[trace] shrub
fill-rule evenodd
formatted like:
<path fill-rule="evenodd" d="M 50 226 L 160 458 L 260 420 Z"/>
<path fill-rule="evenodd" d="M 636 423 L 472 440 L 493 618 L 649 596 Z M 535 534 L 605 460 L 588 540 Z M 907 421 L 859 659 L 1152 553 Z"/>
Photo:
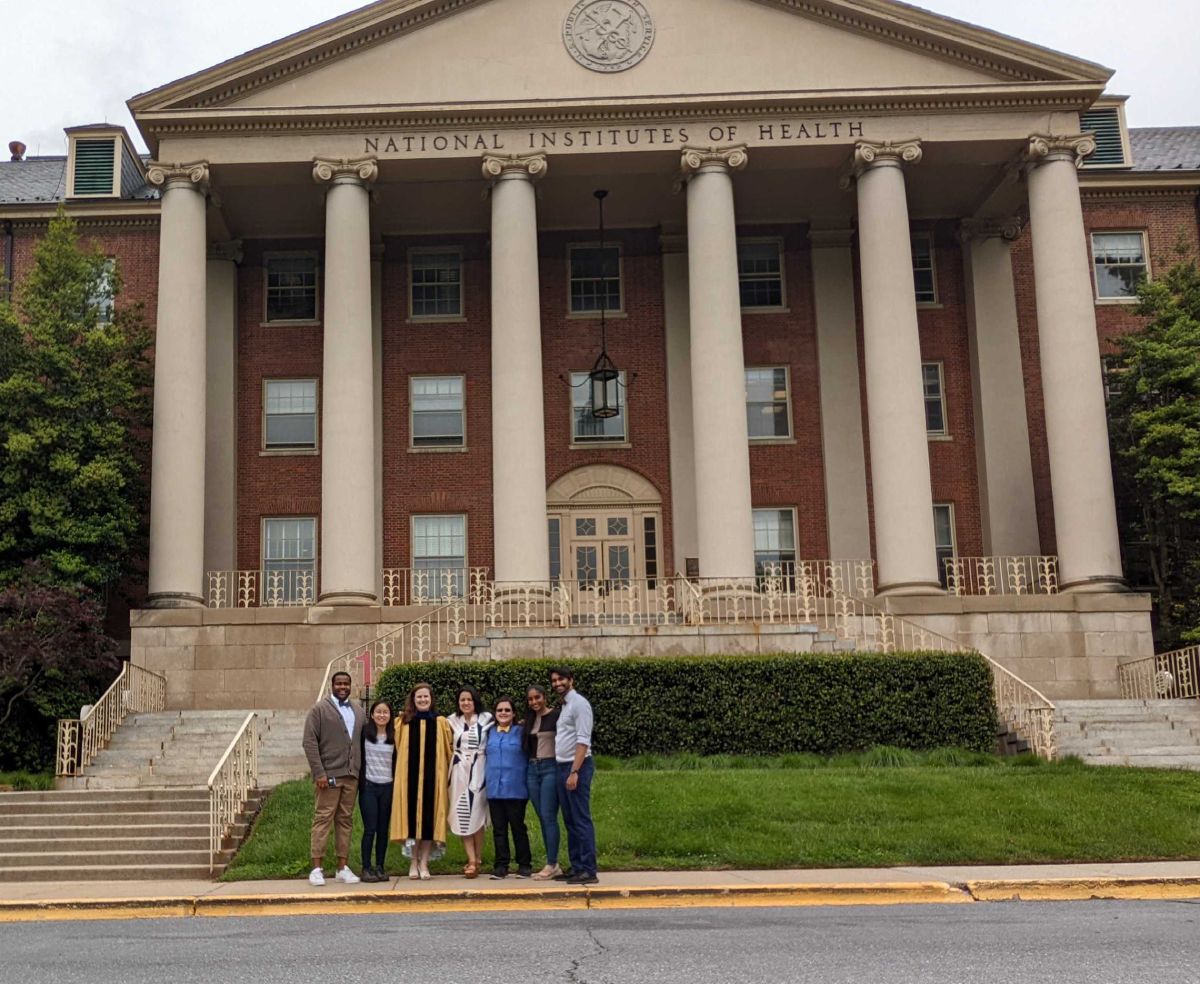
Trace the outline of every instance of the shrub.
<path fill-rule="evenodd" d="M 697 755 L 779 755 L 798 752 L 827 754 L 884 746 L 921 750 L 952 746 L 980 752 L 992 751 L 995 739 L 995 716 L 990 669 L 978 654 L 931 653 L 879 654 L 875 653 L 603 659 L 572 660 L 578 690 L 592 702 L 596 719 L 594 739 L 596 753 L 621 757 L 687 752 Z M 423 679 L 432 685 L 439 711 L 450 714 L 457 687 L 470 683 L 488 704 L 499 694 L 523 695 L 531 682 L 546 686 L 555 660 L 516 660 L 485 663 L 438 663 L 391 667 L 379 678 L 378 695 L 400 708 L 412 684 Z"/>

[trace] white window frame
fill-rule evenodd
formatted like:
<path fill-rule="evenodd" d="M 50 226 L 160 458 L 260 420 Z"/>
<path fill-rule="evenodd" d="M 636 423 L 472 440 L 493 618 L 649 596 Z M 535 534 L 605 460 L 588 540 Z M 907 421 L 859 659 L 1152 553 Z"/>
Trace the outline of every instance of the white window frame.
<path fill-rule="evenodd" d="M 789 513 L 791 517 L 793 541 L 792 551 L 795 556 L 792 563 L 799 562 L 798 512 L 795 506 L 754 506 L 752 510 L 752 541 L 753 539 L 753 514 L 760 512 Z M 760 551 L 754 549 L 754 562 L 757 577 L 757 555 Z"/>
<path fill-rule="evenodd" d="M 948 576 L 943 563 L 943 559 L 938 553 L 939 548 L 944 549 L 946 545 L 938 545 L 937 540 L 937 530 L 936 513 L 940 508 L 948 511 L 951 540 L 949 546 L 952 558 L 958 557 L 957 534 L 956 524 L 955 507 L 953 503 L 933 503 L 935 542 L 935 560 L 937 564 L 939 581 L 945 585 Z"/>
<path fill-rule="evenodd" d="M 123 154 L 123 143 L 119 134 L 85 132 L 69 133 L 68 162 L 65 186 L 65 198 L 75 200 L 121 198 Z M 81 141 L 98 143 L 108 141 L 112 142 L 114 159 L 112 188 L 108 191 L 79 194 L 74 193 L 75 179 L 76 144 Z"/>
<path fill-rule="evenodd" d="M 303 515 L 288 516 L 275 515 L 260 517 L 260 560 L 259 571 L 261 572 L 260 603 L 265 599 L 268 585 L 266 552 L 268 543 L 267 526 L 269 522 L 284 522 L 311 521 L 313 525 L 313 546 L 312 569 L 313 582 L 312 599 L 315 605 L 320 595 L 319 589 L 320 567 L 320 540 L 319 517 Z"/>
<path fill-rule="evenodd" d="M 910 231 L 910 247 L 911 261 L 914 278 L 914 298 L 919 308 L 933 308 L 941 306 L 937 270 L 937 259 L 936 248 L 932 231 L 925 230 Z M 919 239 L 928 242 L 929 259 L 933 293 L 933 298 L 929 300 L 919 299 L 916 294 L 915 276 L 918 269 L 916 262 L 917 256 L 912 244 Z"/>
<path fill-rule="evenodd" d="M 463 452 L 467 450 L 467 387 L 465 374 L 457 373 L 421 373 L 409 375 L 408 398 L 408 412 L 409 452 L 430 453 Z M 415 432 L 415 413 L 414 382 L 423 379 L 459 379 L 462 385 L 462 403 L 460 411 L 462 422 L 462 437 L 460 444 L 417 444 Z"/>
<path fill-rule="evenodd" d="M 463 532 L 463 559 L 462 568 L 464 572 L 469 571 L 469 517 L 467 513 L 450 513 L 415 513 L 410 516 L 410 526 L 409 549 L 410 567 L 412 571 L 434 569 L 438 568 L 418 568 L 417 564 L 416 543 L 416 527 L 419 520 L 438 519 L 461 519 Z M 440 597 L 441 584 L 433 585 L 428 585 L 429 591 L 436 591 Z M 457 570 L 459 568 L 444 568 Z"/>
<path fill-rule="evenodd" d="M 574 450 L 603 448 L 620 449 L 631 447 L 629 407 L 626 381 L 627 375 L 623 369 L 619 371 L 618 389 L 621 395 L 621 417 L 624 427 L 623 437 L 619 438 L 580 438 L 575 431 L 575 393 L 580 392 L 586 393 L 590 400 L 590 390 L 589 370 L 576 370 L 569 373 L 570 388 L 571 396 L 568 402 L 570 435 L 569 448 Z M 581 384 L 578 377 L 585 379 Z"/>
<path fill-rule="evenodd" d="M 1095 298 L 1098 305 L 1126 305 L 1137 304 L 1139 299 L 1136 294 L 1117 297 L 1100 295 L 1100 283 L 1097 274 L 1096 249 L 1096 237 L 1108 235 L 1139 235 L 1142 242 L 1143 265 L 1145 272 L 1145 279 L 1149 281 L 1152 277 L 1150 255 L 1147 231 L 1143 229 L 1098 229 L 1090 231 L 1088 238 Z"/>
<path fill-rule="evenodd" d="M 320 441 L 320 380 L 315 377 L 288 377 L 284 378 L 264 377 L 261 382 L 261 417 L 260 428 L 261 432 L 260 449 L 260 456 L 312 456 L 319 453 Z M 272 383 L 294 383 L 297 382 L 310 382 L 314 384 L 315 407 L 314 412 L 314 444 L 310 447 L 271 447 L 267 441 L 267 424 L 268 418 L 267 401 L 268 385 Z"/>
<path fill-rule="evenodd" d="M 927 439 L 932 440 L 950 440 L 951 436 L 949 426 L 945 379 L 945 371 L 944 362 L 940 360 L 922 361 L 922 376 L 923 406 L 927 404 L 928 400 L 925 396 L 925 368 L 936 365 L 938 374 L 939 397 L 943 425 L 942 430 L 938 431 L 927 429 Z"/>
<path fill-rule="evenodd" d="M 790 365 L 749 365 L 744 367 L 744 374 L 753 371 L 775 371 L 780 370 L 784 371 L 787 430 L 786 435 L 765 435 L 761 436 L 747 435 L 751 444 L 767 444 L 790 443 L 794 442 L 794 430 Z M 745 405 L 749 407 L 749 391 L 747 385 Z"/>
<path fill-rule="evenodd" d="M 312 250 L 299 250 L 295 251 L 268 251 L 263 254 L 262 263 L 262 326 L 278 326 L 299 325 L 308 326 L 321 324 L 322 302 L 322 270 L 318 253 Z M 295 259 L 297 258 L 312 258 L 314 265 L 315 289 L 313 310 L 315 316 L 310 319 L 270 319 L 268 315 L 269 309 L 269 275 L 270 261 L 277 259 Z"/>
<path fill-rule="evenodd" d="M 789 313 L 784 242 L 782 237 L 773 236 L 757 237 L 738 237 L 736 246 L 751 245 L 772 244 L 776 246 L 779 263 L 780 305 L 764 305 L 742 306 L 741 311 L 745 313 Z M 739 300 L 742 277 L 739 258 L 738 274 L 739 294 Z"/>
<path fill-rule="evenodd" d="M 465 305 L 466 301 L 464 252 L 461 246 L 452 245 L 443 247 L 433 246 L 411 247 L 407 253 L 408 295 L 408 320 L 412 322 L 436 322 L 445 323 L 466 321 Z M 415 300 L 414 257 L 433 254 L 453 254 L 457 256 L 459 277 L 458 284 L 458 312 L 451 314 L 415 314 Z"/>
<path fill-rule="evenodd" d="M 566 306 L 568 319 L 599 319 L 601 312 L 599 308 L 585 311 L 576 311 L 572 309 L 572 285 L 574 281 L 572 259 L 573 251 L 585 249 L 600 249 L 601 243 L 597 241 L 591 242 L 572 242 L 567 245 L 566 262 Z M 624 276 L 624 250 L 622 241 L 606 241 L 603 245 L 605 249 L 615 249 L 617 253 L 617 272 L 619 299 L 619 307 L 615 309 L 609 308 L 605 310 L 605 317 L 626 318 L 626 288 Z"/>

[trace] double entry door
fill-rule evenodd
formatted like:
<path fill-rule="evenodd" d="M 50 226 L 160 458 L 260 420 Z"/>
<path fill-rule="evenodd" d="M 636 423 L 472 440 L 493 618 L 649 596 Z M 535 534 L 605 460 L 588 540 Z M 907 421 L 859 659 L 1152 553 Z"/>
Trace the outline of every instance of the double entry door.
<path fill-rule="evenodd" d="M 639 513 L 629 509 L 599 508 L 572 512 L 564 521 L 564 560 L 562 576 L 572 596 L 572 617 L 578 624 L 650 624 L 659 622 L 668 616 L 659 610 L 664 601 L 658 568 L 657 515 Z"/>
<path fill-rule="evenodd" d="M 571 566 L 568 573 L 580 587 L 599 587 L 602 591 L 626 587 L 631 580 L 642 576 L 635 546 L 632 514 L 628 512 L 603 510 L 597 510 L 584 513 L 576 513 L 569 519 L 568 534 L 570 548 L 567 553 Z"/>

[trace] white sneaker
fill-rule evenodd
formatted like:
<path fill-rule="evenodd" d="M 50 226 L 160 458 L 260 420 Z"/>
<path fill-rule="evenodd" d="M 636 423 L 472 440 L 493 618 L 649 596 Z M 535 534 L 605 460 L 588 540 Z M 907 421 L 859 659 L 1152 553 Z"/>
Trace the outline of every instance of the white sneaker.
<path fill-rule="evenodd" d="M 311 886 L 317 887 L 324 886 L 326 883 L 322 868 L 313 868 L 308 879 Z"/>
<path fill-rule="evenodd" d="M 361 881 L 360 877 L 355 874 L 347 865 L 337 872 L 336 876 L 336 880 L 340 881 L 346 884 L 355 884 Z"/>

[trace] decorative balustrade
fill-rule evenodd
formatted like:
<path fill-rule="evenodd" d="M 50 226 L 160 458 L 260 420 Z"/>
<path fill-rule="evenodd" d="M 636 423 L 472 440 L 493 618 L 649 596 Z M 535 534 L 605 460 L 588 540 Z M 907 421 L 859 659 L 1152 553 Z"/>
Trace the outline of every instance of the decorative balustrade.
<path fill-rule="evenodd" d="M 206 602 L 208 608 L 309 607 L 316 603 L 316 576 L 312 570 L 276 570 L 268 571 L 251 570 L 247 571 L 207 571 L 207 587 Z"/>
<path fill-rule="evenodd" d="M 207 784 L 210 802 L 210 874 L 214 870 L 219 855 L 238 817 L 242 813 L 251 792 L 257 788 L 258 736 L 257 713 L 250 712 L 209 777 Z"/>
<path fill-rule="evenodd" d="M 1117 666 L 1122 698 L 1146 700 L 1155 699 L 1200 699 L 1200 646 L 1181 649 L 1124 663 Z"/>
<path fill-rule="evenodd" d="M 383 568 L 383 605 L 390 607 L 446 603 L 458 598 L 465 598 L 476 604 L 482 604 L 485 586 L 490 578 L 490 569 L 486 567 L 464 568 Z"/>
<path fill-rule="evenodd" d="M 78 720 L 59 720 L 58 725 L 56 757 L 56 776 L 78 776 L 107 744 L 119 726 L 129 714 L 161 711 L 165 705 L 165 678 L 134 664 L 126 662 L 116 680 L 90 710 Z"/>
<path fill-rule="evenodd" d="M 1024 595 L 1031 594 L 1051 595 L 1058 593 L 1058 558 L 1054 556 L 1012 556 L 960 557 L 943 558 L 948 593 L 958 596 Z"/>

